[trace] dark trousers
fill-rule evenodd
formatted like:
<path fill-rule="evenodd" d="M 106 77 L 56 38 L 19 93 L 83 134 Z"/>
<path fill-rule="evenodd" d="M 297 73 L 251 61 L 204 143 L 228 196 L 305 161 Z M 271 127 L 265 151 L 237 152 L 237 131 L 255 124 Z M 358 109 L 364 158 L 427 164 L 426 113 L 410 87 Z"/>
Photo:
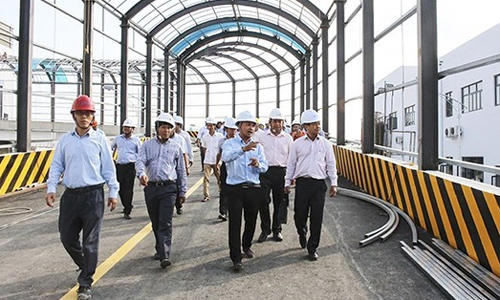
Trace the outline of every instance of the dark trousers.
<path fill-rule="evenodd" d="M 104 194 L 102 185 L 77 189 L 66 189 L 61 198 L 60 203 L 59 226 L 60 238 L 64 247 L 75 263 L 81 270 L 78 279 L 78 283 L 83 286 L 91 286 L 98 261 L 99 236 L 104 212 Z M 82 242 L 80 242 L 80 232 L 82 232 Z"/>
<path fill-rule="evenodd" d="M 135 175 L 136 177 L 135 164 L 133 163 L 129 163 L 127 164 L 116 164 L 117 179 L 120 185 L 119 194 L 122 204 L 124 208 L 124 214 L 130 214 L 133 207 L 132 203 L 133 197 L 134 185 Z"/>
<path fill-rule="evenodd" d="M 200 146 L 199 148 L 200 148 L 201 163 L 202 167 L 201 171 L 203 172 L 204 170 L 204 163 L 206 148 Z"/>
<path fill-rule="evenodd" d="M 308 214 L 310 217 L 310 229 L 311 233 L 307 243 L 307 248 L 310 253 L 314 253 L 319 245 L 322 224 L 325 199 L 325 195 L 327 188 L 324 180 L 317 180 L 309 178 L 298 178 L 296 181 L 296 187 L 294 211 L 295 212 L 294 217 L 297 233 L 301 236 L 306 236 L 307 232 L 307 222 Z"/>
<path fill-rule="evenodd" d="M 174 205 L 177 197 L 177 187 L 176 183 L 173 183 L 158 187 L 151 184 L 144 188 L 145 198 L 149 217 L 151 221 L 156 243 L 155 242 L 155 247 L 160 259 L 168 259 L 170 255 L 172 235 L 172 218 Z"/>
<path fill-rule="evenodd" d="M 229 220 L 228 224 L 229 228 L 229 241 L 230 257 L 233 262 L 240 262 L 242 258 L 241 253 L 241 248 L 246 249 L 251 247 L 256 225 L 256 221 L 258 212 L 258 207 L 260 200 L 263 197 L 261 188 L 244 188 L 239 186 L 227 185 L 228 197 L 228 202 Z M 241 236 L 242 211 L 243 213 L 245 222 L 243 236 Z"/>
<path fill-rule="evenodd" d="M 260 175 L 260 180 L 265 197 L 262 200 L 259 207 L 259 211 L 261 222 L 261 228 L 262 232 L 269 234 L 272 232 L 275 233 L 281 232 L 282 229 L 279 217 L 279 209 L 284 197 L 284 189 L 286 168 L 278 167 L 269 167 L 268 171 Z M 272 190 L 273 215 L 271 228 L 271 224 L 269 204 L 271 203 L 271 198 L 270 193 Z"/>
<path fill-rule="evenodd" d="M 219 207 L 219 214 L 227 216 L 228 212 L 228 208 L 227 205 L 228 199 L 227 190 L 228 188 L 226 183 L 227 175 L 227 170 L 225 162 L 224 161 L 221 165 L 220 170 L 220 182 L 219 186 L 220 186 Z"/>

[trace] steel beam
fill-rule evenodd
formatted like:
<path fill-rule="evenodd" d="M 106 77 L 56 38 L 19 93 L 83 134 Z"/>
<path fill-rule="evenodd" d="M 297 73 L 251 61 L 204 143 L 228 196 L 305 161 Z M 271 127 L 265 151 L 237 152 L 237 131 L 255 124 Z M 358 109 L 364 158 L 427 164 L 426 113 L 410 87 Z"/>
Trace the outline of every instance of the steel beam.
<path fill-rule="evenodd" d="M 34 9 L 33 0 L 20 1 L 19 43 L 18 56 L 19 60 L 18 64 L 17 89 L 17 152 L 25 152 L 31 150 L 31 108 L 32 76 L 33 34 L 34 15 L 33 12 Z"/>
<path fill-rule="evenodd" d="M 329 23 L 328 17 L 324 17 L 322 21 L 321 27 L 321 31 L 322 37 L 321 36 L 322 50 L 322 116 L 323 132 L 329 132 L 329 43 L 328 39 Z"/>
<path fill-rule="evenodd" d="M 313 80 L 312 87 L 312 107 L 316 112 L 318 109 L 318 50 L 319 40 L 317 36 L 316 35 L 313 39 L 312 44 L 312 60 L 313 64 L 312 75 L 312 82 Z"/>
<path fill-rule="evenodd" d="M 145 134 L 147 137 L 151 137 L 151 125 L 152 97 L 152 50 L 153 44 L 152 37 L 148 36 L 146 40 L 146 80 L 146 84 L 145 82 L 146 87 L 145 120 Z"/>
<path fill-rule="evenodd" d="M 127 113 L 128 83 L 128 32 L 130 27 L 128 19 L 123 18 L 121 24 L 121 44 L 120 73 L 120 124 L 122 124 L 127 117 Z"/>
<path fill-rule="evenodd" d="M 92 72 L 93 70 L 92 65 L 93 43 L 93 7 L 96 0 L 83 0 L 84 4 L 84 15 L 83 26 L 84 30 L 83 35 L 84 39 L 83 44 L 83 62 L 82 66 L 83 80 L 82 84 L 83 86 L 83 94 L 87 95 L 92 98 L 92 83 L 93 76 Z"/>
<path fill-rule="evenodd" d="M 439 136 L 438 131 L 438 100 L 439 96 L 438 91 L 437 24 L 437 10 L 435 1 L 417 0 L 417 7 L 418 47 L 418 119 L 419 117 L 418 126 L 418 165 L 420 170 L 438 170 L 438 140 Z"/>
<path fill-rule="evenodd" d="M 362 9 L 363 15 L 362 29 L 363 35 L 363 49 L 362 53 L 363 57 L 363 113 L 362 136 L 362 153 L 373 153 L 374 149 L 374 5 L 373 0 L 364 0 Z"/>
<path fill-rule="evenodd" d="M 336 93 L 337 111 L 337 138 L 336 136 L 337 145 L 345 145 L 346 141 L 345 134 L 345 66 L 345 24 L 344 19 L 345 17 L 344 0 L 336 1 L 337 10 L 336 31 L 336 40 L 337 42 L 336 47 L 337 51 L 336 70 L 337 76 L 336 85 L 337 89 Z"/>

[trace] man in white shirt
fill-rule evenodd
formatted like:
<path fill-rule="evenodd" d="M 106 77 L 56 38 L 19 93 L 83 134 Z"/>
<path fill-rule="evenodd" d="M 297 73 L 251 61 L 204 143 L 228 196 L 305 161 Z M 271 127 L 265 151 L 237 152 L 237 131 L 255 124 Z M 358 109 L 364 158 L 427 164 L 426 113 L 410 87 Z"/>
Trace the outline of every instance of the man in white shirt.
<path fill-rule="evenodd" d="M 269 167 L 266 173 L 260 173 L 260 181 L 265 194 L 259 207 L 259 211 L 261 222 L 261 233 L 257 241 L 261 243 L 265 241 L 269 234 L 273 233 L 273 239 L 279 242 L 283 240 L 281 222 L 279 216 L 280 207 L 283 202 L 284 196 L 285 177 L 287 161 L 290 148 L 293 141 L 290 135 L 283 131 L 283 124 L 285 118 L 280 109 L 276 108 L 270 111 L 269 119 L 270 129 L 262 132 L 257 139 L 259 143 L 263 146 L 265 155 Z M 271 222 L 269 205 L 271 202 L 270 192 L 272 191 L 273 215 L 271 228 Z"/>
<path fill-rule="evenodd" d="M 330 178 L 329 196 L 334 197 L 337 193 L 337 173 L 335 160 L 332 145 L 323 137 L 319 135 L 321 129 L 320 124 L 320 116 L 313 110 L 310 109 L 303 112 L 301 116 L 301 123 L 304 125 L 307 132 L 305 136 L 299 138 L 292 144 L 288 158 L 285 182 L 285 192 L 290 194 L 290 187 L 292 179 L 296 181 L 294 209 L 295 214 L 294 219 L 299 238 L 300 245 L 303 249 L 307 247 L 309 260 L 314 261 L 318 259 L 318 254 L 316 250 L 319 245 L 325 198 L 327 187 L 324 180 L 328 177 Z M 310 217 L 310 235 L 309 240 L 306 240 L 308 214 Z"/>
<path fill-rule="evenodd" d="M 215 127 L 217 123 L 214 118 L 209 117 L 206 121 L 206 126 L 208 130 L 208 133 L 204 135 L 201 140 L 201 146 L 205 149 L 205 153 L 203 163 L 204 176 L 203 189 L 204 197 L 203 202 L 206 202 L 210 200 L 209 183 L 210 183 L 209 178 L 213 169 L 213 172 L 217 180 L 218 187 L 219 185 L 219 169 L 216 163 L 216 159 L 218 151 L 218 146 L 219 140 L 223 138 L 222 134 L 217 132 Z"/>

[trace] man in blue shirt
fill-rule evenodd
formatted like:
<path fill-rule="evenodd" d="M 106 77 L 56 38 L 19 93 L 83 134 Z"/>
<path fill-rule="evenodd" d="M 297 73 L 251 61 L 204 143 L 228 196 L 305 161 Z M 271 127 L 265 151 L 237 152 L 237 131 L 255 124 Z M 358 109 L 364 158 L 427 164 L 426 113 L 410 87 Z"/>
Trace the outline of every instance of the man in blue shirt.
<path fill-rule="evenodd" d="M 92 100 L 88 96 L 82 95 L 75 100 L 72 106 L 71 112 L 76 125 L 75 131 L 66 134 L 59 140 L 54 153 L 47 182 L 47 193 L 45 199 L 48 206 L 53 207 L 56 200 L 55 194 L 60 177 L 64 172 L 63 184 L 66 188 L 60 200 L 59 229 L 61 242 L 75 263 L 81 270 L 78 280 L 79 285 L 78 294 L 78 299 L 88 299 L 92 297 L 91 287 L 98 260 L 99 235 L 104 211 L 104 197 L 103 184 L 107 183 L 109 189 L 108 206 L 112 212 L 116 208 L 119 185 L 115 176 L 115 168 L 110 150 L 105 137 L 92 129 L 91 123 L 94 118 L 95 106 Z M 81 243 L 79 237 L 83 231 Z"/>
<path fill-rule="evenodd" d="M 255 256 L 251 248 L 252 242 L 255 230 L 258 208 L 264 196 L 263 192 L 260 185 L 259 174 L 267 171 L 268 167 L 262 146 L 252 140 L 256 125 L 256 118 L 248 111 L 243 111 L 238 115 L 236 124 L 239 130 L 239 134 L 234 138 L 226 140 L 222 146 L 222 160 L 226 163 L 227 173 L 227 178 L 226 180 L 227 188 L 229 219 L 229 239 L 230 257 L 233 263 L 233 271 L 239 272 L 243 267 L 241 262 L 242 258 L 241 247 L 246 258 L 251 258 Z M 242 211 L 244 214 L 245 225 L 242 239 L 241 235 Z"/>
<path fill-rule="evenodd" d="M 116 136 L 111 146 L 112 150 L 117 150 L 116 170 L 117 174 L 117 178 L 120 185 L 119 195 L 124 209 L 123 211 L 125 219 L 131 219 L 130 214 L 133 207 L 132 203 L 133 199 L 134 184 L 135 178 L 135 165 L 141 144 L 140 139 L 134 135 L 135 125 L 130 119 L 126 119 L 122 125 L 123 134 Z"/>
<path fill-rule="evenodd" d="M 178 196 L 180 202 L 184 203 L 187 191 L 187 187 L 186 183 L 187 179 L 184 159 L 181 147 L 177 142 L 173 141 L 170 137 L 175 124 L 173 117 L 167 113 L 160 114 L 155 122 L 156 137 L 144 143 L 140 149 L 139 154 L 139 158 L 136 164 L 136 172 L 141 184 L 144 188 L 145 199 L 149 216 L 156 241 L 155 248 L 156 250 L 155 259 L 160 260 L 160 266 L 164 269 L 171 265 L 170 257 L 172 233 L 172 218 L 174 206 Z"/>

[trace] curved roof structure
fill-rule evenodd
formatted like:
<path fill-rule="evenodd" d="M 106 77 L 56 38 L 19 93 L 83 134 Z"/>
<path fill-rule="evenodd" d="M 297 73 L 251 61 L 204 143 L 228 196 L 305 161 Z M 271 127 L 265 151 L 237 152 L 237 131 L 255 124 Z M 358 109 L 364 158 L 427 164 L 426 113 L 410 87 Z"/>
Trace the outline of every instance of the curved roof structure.
<path fill-rule="evenodd" d="M 201 79 L 200 74 L 219 72 L 224 73 L 238 68 L 242 70 L 248 68 L 256 72 L 249 77 L 249 72 L 234 80 L 245 80 L 255 76 L 270 76 L 280 72 L 289 71 L 291 66 L 297 66 L 301 58 L 309 52 L 312 42 L 317 39 L 320 26 L 332 8 L 331 1 L 311 0 L 148 0 L 107 0 L 102 4 L 122 16 L 122 21 L 133 25 L 166 51 L 173 58 L 187 64 L 187 69 L 194 67 L 198 69 L 188 73 L 198 77 L 197 81 L 191 78 L 190 82 L 205 82 L 210 76 Z M 230 46 L 237 51 L 229 52 L 234 59 L 225 58 L 222 62 L 218 62 L 223 56 L 220 51 L 204 51 L 208 48 L 214 49 L 215 45 L 222 47 Z M 209 71 L 206 58 L 215 63 Z M 275 69 L 268 68 L 271 63 Z M 259 67 L 266 72 L 261 73 Z M 197 61 L 202 62 L 203 68 Z"/>

